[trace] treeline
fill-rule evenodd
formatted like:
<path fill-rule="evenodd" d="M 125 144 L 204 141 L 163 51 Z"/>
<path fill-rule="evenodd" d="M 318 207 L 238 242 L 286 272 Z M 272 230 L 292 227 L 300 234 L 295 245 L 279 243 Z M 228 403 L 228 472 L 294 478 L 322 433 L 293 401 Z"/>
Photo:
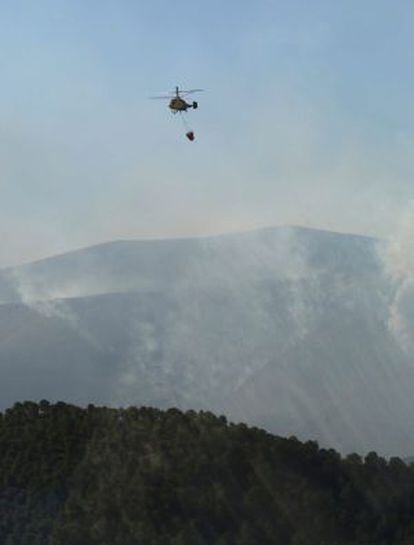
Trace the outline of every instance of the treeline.
<path fill-rule="evenodd" d="M 53 404 L 43 401 L 19 403 L 0 416 L 0 543 L 7 545 L 412 545 L 414 541 L 414 469 L 396 458 L 387 461 L 370 452 L 364 459 L 354 454 L 343 459 L 333 450 L 319 449 L 315 442 L 303 443 L 294 438 L 284 439 L 241 424 L 235 425 L 208 412 L 181 412 L 175 409 L 164 411 L 148 408 L 109 409 L 89 406 L 85 409 L 62 403 Z"/>

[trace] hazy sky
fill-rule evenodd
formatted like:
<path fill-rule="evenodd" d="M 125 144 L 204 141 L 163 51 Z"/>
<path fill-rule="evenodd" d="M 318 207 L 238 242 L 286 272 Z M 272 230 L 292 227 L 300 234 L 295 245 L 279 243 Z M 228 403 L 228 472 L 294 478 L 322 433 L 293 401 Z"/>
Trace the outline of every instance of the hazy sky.
<path fill-rule="evenodd" d="M 175 0 L 3 0 L 0 4 L 0 267 L 111 239 L 208 234 L 267 225 L 295 224 L 387 237 L 410 206 L 414 193 L 414 72 L 411 66 L 414 48 L 414 5 L 411 1 L 296 0 Z M 198 99 L 201 107 L 185 117 L 197 135 L 194 143 L 185 140 L 182 122 L 170 113 L 165 102 L 148 100 L 147 96 L 166 92 L 176 85 L 207 89 Z"/>

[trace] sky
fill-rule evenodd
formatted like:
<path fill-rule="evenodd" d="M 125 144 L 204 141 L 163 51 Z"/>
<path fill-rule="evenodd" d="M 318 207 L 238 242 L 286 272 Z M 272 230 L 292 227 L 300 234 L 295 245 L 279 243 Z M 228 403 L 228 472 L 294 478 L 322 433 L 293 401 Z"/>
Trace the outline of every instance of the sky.
<path fill-rule="evenodd" d="M 36 0 L 3 0 L 0 4 L 0 268 L 114 239 L 196 236 L 290 224 L 389 238 L 402 220 L 413 214 L 414 134 L 414 73 L 412 69 L 414 6 L 410 1 L 298 0 L 192 0 Z M 176 87 L 206 89 L 198 96 L 199 110 L 188 112 L 185 119 L 197 137 L 191 144 L 185 137 L 186 129 L 179 117 L 171 115 L 165 102 L 147 99 Z"/>

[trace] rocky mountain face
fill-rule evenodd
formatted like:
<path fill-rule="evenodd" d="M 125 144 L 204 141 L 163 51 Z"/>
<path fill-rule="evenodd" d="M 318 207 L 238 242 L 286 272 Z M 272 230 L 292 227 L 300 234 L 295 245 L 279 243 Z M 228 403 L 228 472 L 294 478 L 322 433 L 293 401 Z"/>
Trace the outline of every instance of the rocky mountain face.
<path fill-rule="evenodd" d="M 389 323 L 398 286 L 385 273 L 382 257 L 382 243 L 369 238 L 290 227 L 198 239 L 112 242 L 0 272 L 0 403 L 3 408 L 24 399 L 60 399 L 80 404 L 95 403 L 115 405 L 135 404 L 212 410 L 280 434 L 316 439 L 343 452 L 376 450 L 384 455 L 411 455 L 414 450 L 414 421 L 411 417 L 414 380 L 414 354 L 400 343 Z"/>

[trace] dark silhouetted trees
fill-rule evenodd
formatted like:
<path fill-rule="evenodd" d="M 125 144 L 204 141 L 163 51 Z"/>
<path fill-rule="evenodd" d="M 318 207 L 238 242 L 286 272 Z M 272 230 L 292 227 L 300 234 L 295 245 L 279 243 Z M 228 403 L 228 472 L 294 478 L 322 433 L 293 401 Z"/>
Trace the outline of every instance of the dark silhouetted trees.
<path fill-rule="evenodd" d="M 319 449 L 317 443 L 275 437 L 262 430 L 227 423 L 226 418 L 203 412 L 142 408 L 114 409 L 90 405 L 85 409 L 62 403 L 52 404 L 43 401 L 19 403 L 0 416 L 0 543 L 7 545 L 268 545 L 408 545 L 414 543 L 414 470 L 397 458 L 387 461 L 371 452 L 363 459 L 355 453 L 342 459 L 334 450 Z"/>

